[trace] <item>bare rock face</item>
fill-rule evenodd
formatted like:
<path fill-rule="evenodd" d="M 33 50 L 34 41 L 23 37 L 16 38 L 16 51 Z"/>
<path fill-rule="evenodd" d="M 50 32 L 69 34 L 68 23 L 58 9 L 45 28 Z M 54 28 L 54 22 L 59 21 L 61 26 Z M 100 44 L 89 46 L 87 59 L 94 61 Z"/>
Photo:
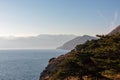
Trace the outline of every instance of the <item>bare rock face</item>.
<path fill-rule="evenodd" d="M 120 33 L 120 25 L 117 27 L 112 31 L 107 35 L 112 35 L 118 33 Z"/>
<path fill-rule="evenodd" d="M 65 60 L 65 58 L 69 56 L 70 54 L 68 52 L 67 54 L 59 56 L 58 58 L 52 58 L 50 59 L 48 64 L 44 71 L 42 72 L 39 80 L 51 80 L 51 79 L 53 76 L 54 75 L 50 72 L 53 72 L 57 70 L 58 70 L 58 65 Z"/>

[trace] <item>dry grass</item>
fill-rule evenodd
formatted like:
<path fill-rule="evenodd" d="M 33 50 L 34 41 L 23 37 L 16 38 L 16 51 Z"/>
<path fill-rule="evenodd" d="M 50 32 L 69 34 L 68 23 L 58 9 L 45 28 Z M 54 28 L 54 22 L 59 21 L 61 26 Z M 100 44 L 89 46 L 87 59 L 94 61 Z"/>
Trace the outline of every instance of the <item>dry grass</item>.
<path fill-rule="evenodd" d="M 112 75 L 104 75 L 105 77 L 115 80 L 120 80 L 120 74 L 116 74 Z"/>

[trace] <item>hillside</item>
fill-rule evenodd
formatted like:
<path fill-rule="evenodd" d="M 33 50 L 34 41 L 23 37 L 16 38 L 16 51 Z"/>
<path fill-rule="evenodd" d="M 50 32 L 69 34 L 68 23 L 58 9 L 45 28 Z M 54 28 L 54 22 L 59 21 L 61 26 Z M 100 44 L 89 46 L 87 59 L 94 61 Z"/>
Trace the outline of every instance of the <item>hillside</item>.
<path fill-rule="evenodd" d="M 118 26 L 107 35 L 112 35 L 118 33 L 120 33 L 120 25 Z"/>
<path fill-rule="evenodd" d="M 60 47 L 57 48 L 57 49 L 70 50 L 74 49 L 76 45 L 77 46 L 79 44 L 83 44 L 84 43 L 88 40 L 97 39 L 97 38 L 92 36 L 84 35 L 85 36 L 80 36 L 73 39 L 65 43 Z"/>
<path fill-rule="evenodd" d="M 68 53 L 64 55 L 59 56 L 58 58 L 54 58 L 50 59 L 48 66 L 45 69 L 41 74 L 40 79 L 41 80 L 79 80 L 77 79 L 82 80 L 120 80 L 120 45 L 120 34 L 115 34 L 113 35 L 99 36 L 100 38 L 96 40 L 88 41 L 86 43 L 76 46 L 75 49 L 74 49 Z"/>

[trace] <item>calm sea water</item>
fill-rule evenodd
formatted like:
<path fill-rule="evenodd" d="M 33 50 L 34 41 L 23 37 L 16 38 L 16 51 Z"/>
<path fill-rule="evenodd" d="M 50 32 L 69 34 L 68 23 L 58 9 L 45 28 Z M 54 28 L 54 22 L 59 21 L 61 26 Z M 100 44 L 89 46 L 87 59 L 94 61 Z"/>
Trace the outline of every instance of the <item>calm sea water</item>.
<path fill-rule="evenodd" d="M 39 80 L 40 73 L 41 73 L 44 68 L 45 68 L 48 63 L 48 60 L 53 57 L 57 57 L 58 56 L 66 53 L 67 52 L 69 51 L 59 50 L 0 50 L 0 80 Z"/>

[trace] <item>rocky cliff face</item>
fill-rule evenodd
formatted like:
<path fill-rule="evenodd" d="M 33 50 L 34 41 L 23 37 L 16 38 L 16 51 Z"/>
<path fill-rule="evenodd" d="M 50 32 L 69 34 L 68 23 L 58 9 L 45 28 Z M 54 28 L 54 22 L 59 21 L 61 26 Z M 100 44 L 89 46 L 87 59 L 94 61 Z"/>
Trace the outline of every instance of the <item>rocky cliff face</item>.
<path fill-rule="evenodd" d="M 70 49 L 72 50 L 72 51 L 69 52 L 70 53 L 68 53 L 64 55 L 62 55 L 56 58 L 52 58 L 50 59 L 48 64 L 44 71 L 42 72 L 39 80 L 51 80 L 53 76 L 54 73 L 51 73 L 56 71 L 59 70 L 58 66 L 68 58 L 72 56 L 71 54 L 72 52 L 73 51 L 75 51 L 73 50 L 72 49 L 74 49 L 74 48 L 76 45 L 85 43 L 87 40 L 95 39 L 97 38 L 93 37 L 85 35 L 81 37 L 78 37 L 66 43 L 65 45 L 68 45 L 62 48 L 65 49 L 69 50 L 67 49 L 71 50 Z M 72 78 L 68 80 L 78 80 L 76 78 L 72 77 Z M 61 48 L 60 48 L 58 49 L 63 49 Z M 73 47 L 69 47 L 70 46 L 71 46 Z"/>
<path fill-rule="evenodd" d="M 66 60 L 66 59 L 71 57 L 72 55 L 72 53 L 71 55 L 72 51 L 75 52 L 73 51 L 77 52 L 75 51 L 77 50 L 72 50 L 71 52 L 67 53 L 68 54 L 62 55 L 56 58 L 52 58 L 50 59 L 48 64 L 44 71 L 42 72 L 39 80 L 51 80 L 53 76 L 54 73 L 51 73 L 56 71 L 59 70 L 59 66 L 58 68 L 59 64 L 60 64 Z M 108 35 L 112 35 L 116 33 L 120 33 L 120 26 L 118 26 L 118 27 L 108 34 Z M 67 79 L 70 80 L 79 80 L 75 78 L 70 78 L 72 79 Z M 79 43 L 79 39 L 76 38 L 78 41 Z M 109 79 L 104 79 L 106 80 L 107 80 Z M 99 79 L 102 80 L 103 80 L 103 79 Z M 70 48 L 72 49 L 74 48 Z M 65 80 L 67 80 L 66 78 Z M 118 80 L 120 80 L 119 78 Z M 92 37 L 92 39 L 93 39 L 93 38 Z M 74 40 L 73 39 L 73 41 L 74 41 Z M 75 39 L 75 41 L 76 41 L 76 40 Z M 111 80 L 111 79 L 110 78 L 110 80 Z"/>
<path fill-rule="evenodd" d="M 67 54 L 59 56 L 60 57 L 55 58 L 51 58 L 49 61 L 49 63 L 43 72 L 42 72 L 39 80 L 51 80 L 51 79 L 53 76 L 51 72 L 55 72 L 54 71 L 58 70 L 58 65 L 63 62 L 66 58 L 70 56 L 70 53 L 67 53 Z"/>

